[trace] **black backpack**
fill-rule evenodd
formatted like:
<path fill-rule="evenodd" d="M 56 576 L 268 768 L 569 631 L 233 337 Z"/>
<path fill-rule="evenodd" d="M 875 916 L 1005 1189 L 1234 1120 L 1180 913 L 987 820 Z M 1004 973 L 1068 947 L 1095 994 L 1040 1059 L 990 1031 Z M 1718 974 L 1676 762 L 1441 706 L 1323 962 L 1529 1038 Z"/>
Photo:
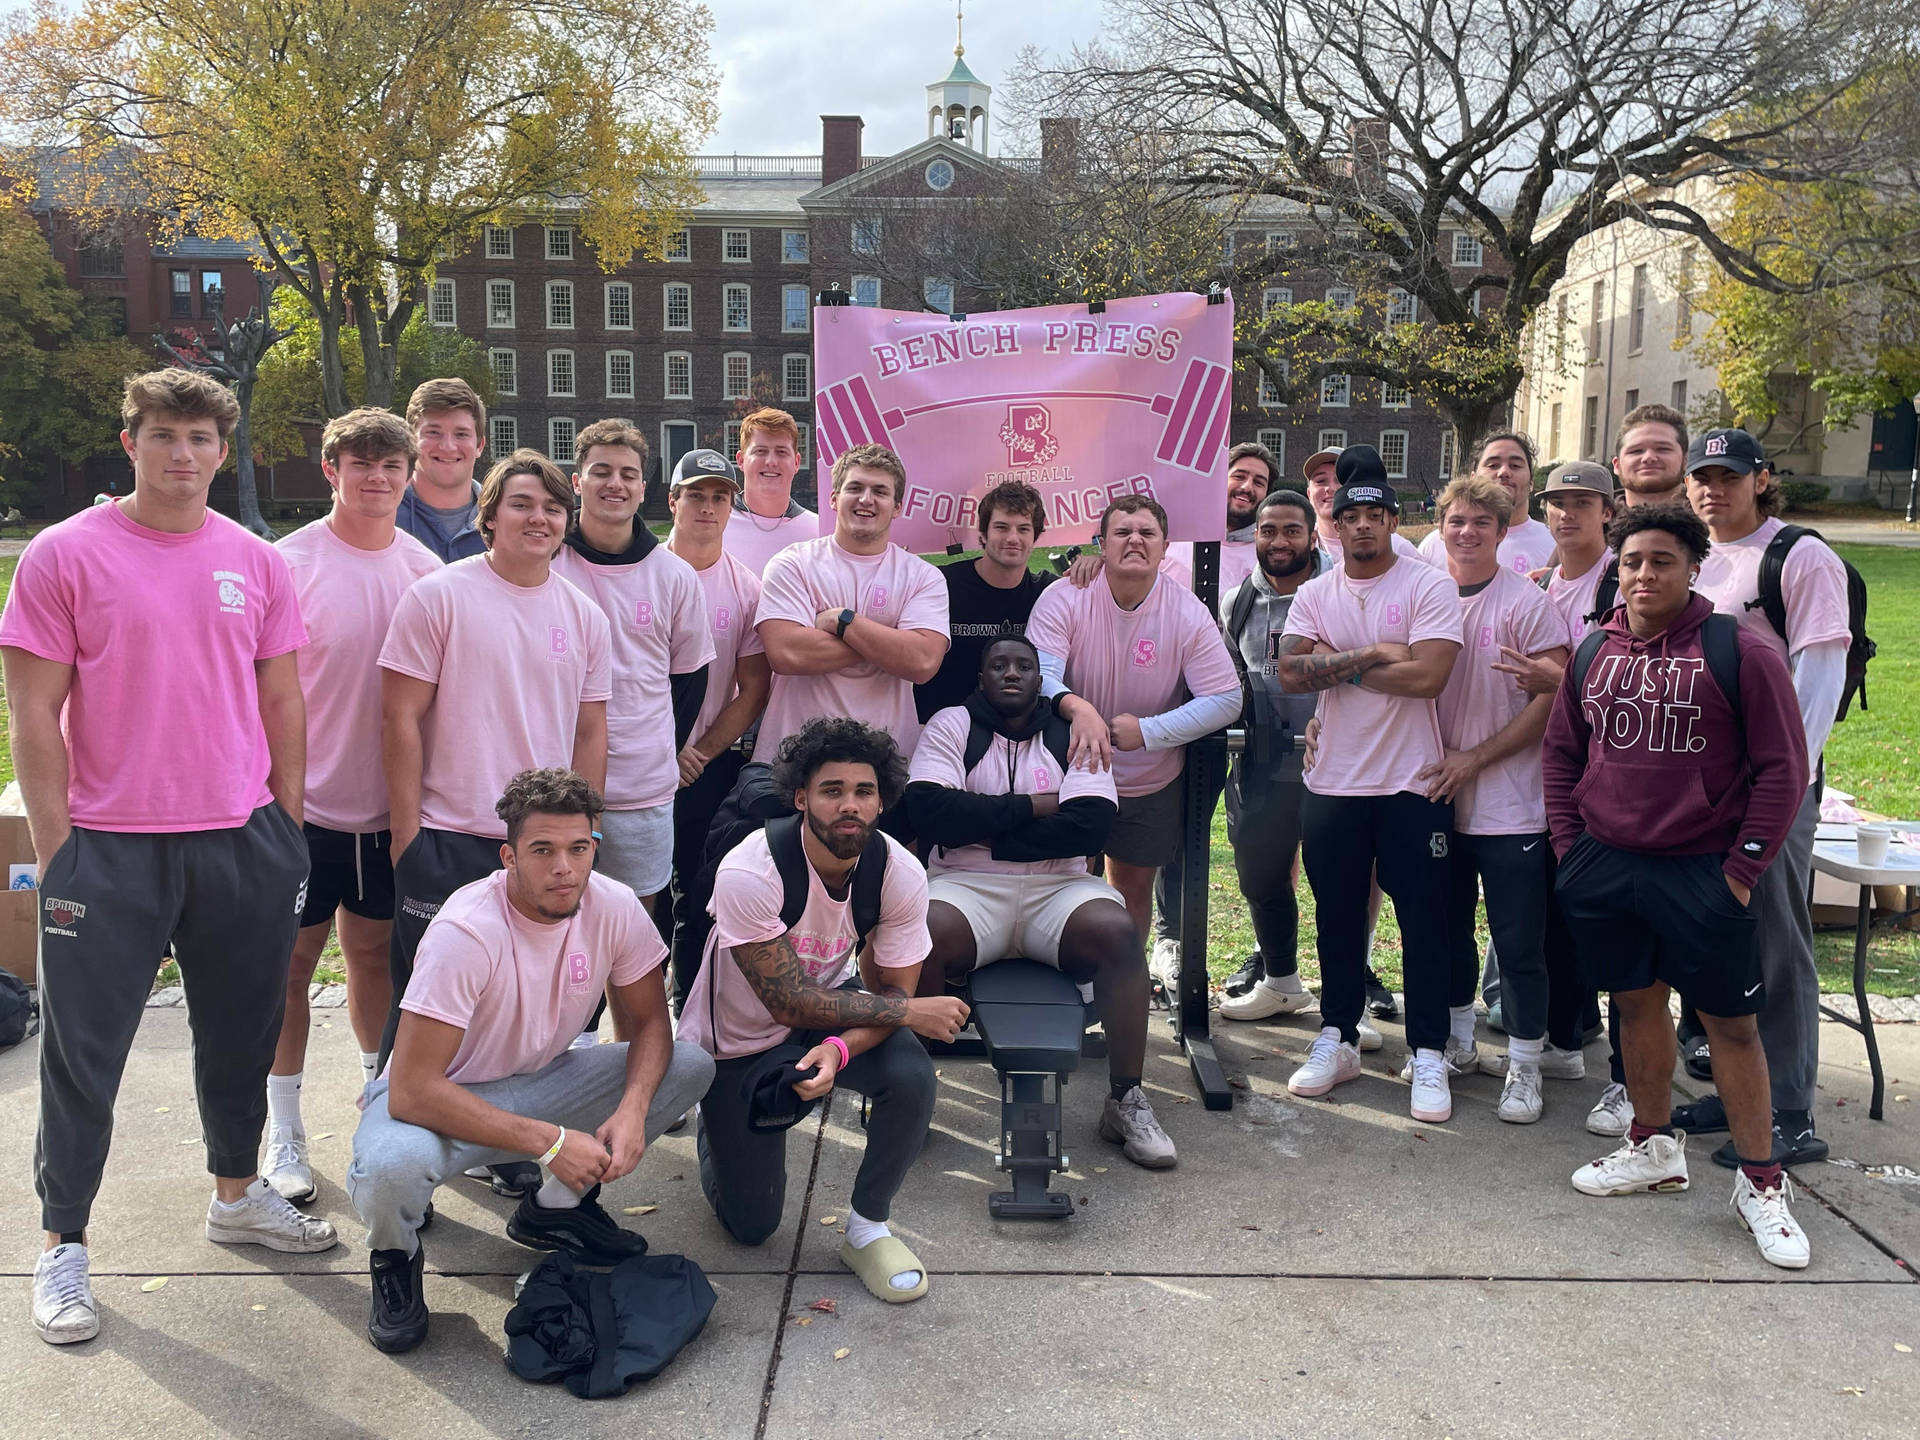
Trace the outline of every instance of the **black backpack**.
<path fill-rule="evenodd" d="M 1740 678 L 1741 666 L 1738 643 L 1739 623 L 1734 617 L 1714 611 L 1706 617 L 1701 629 L 1702 649 L 1706 666 L 1729 705 L 1736 725 L 1744 731 L 1744 717 Z M 1586 635 L 1575 652 L 1571 665 L 1575 702 L 1583 701 L 1587 677 L 1594 660 L 1607 638 L 1606 630 L 1596 629 Z"/>
<path fill-rule="evenodd" d="M 1243 757 L 1248 774 L 1263 774 L 1295 748 L 1295 738 L 1288 720 L 1273 707 L 1259 704 L 1239 643 L 1251 616 L 1256 597 L 1251 575 L 1234 592 L 1224 629 L 1228 649 L 1242 687 L 1241 723 L 1244 731 Z M 1313 561 L 1313 579 L 1321 574 L 1317 549 Z"/>
<path fill-rule="evenodd" d="M 1850 642 L 1846 658 L 1845 683 L 1835 719 L 1844 720 L 1857 691 L 1863 713 L 1869 709 L 1865 687 L 1866 667 L 1877 653 L 1877 644 L 1866 634 L 1867 588 L 1864 579 L 1852 564 L 1841 558 L 1846 577 Z M 1810 536 L 1827 544 L 1820 532 L 1807 527 L 1785 524 L 1774 534 L 1762 556 L 1758 577 L 1758 594 L 1745 608 L 1760 609 L 1777 635 L 1787 640 L 1787 620 L 1783 589 L 1784 568 L 1788 554 L 1801 539 Z"/>
<path fill-rule="evenodd" d="M 1607 560 L 1602 576 L 1596 588 L 1594 609 L 1582 618 L 1590 626 L 1598 625 L 1618 605 L 1619 579 L 1619 564 L 1616 556 Z M 1543 579 L 1543 589 L 1547 582 Z"/>
<path fill-rule="evenodd" d="M 1068 761 L 1071 731 L 1070 723 L 1049 705 L 1049 713 L 1042 726 L 1041 739 L 1064 773 L 1070 769 Z M 962 775 L 970 774 L 988 752 L 998 735 L 970 712 L 968 737 L 963 756 Z"/>
<path fill-rule="evenodd" d="M 782 923 L 790 929 L 804 913 L 808 896 L 808 865 L 800 834 L 802 818 L 794 808 L 792 796 L 774 783 L 770 766 L 758 762 L 743 767 L 736 785 L 716 812 L 708 836 L 701 894 L 710 898 L 718 865 L 725 856 L 756 831 L 766 831 L 769 850 L 783 881 Z M 877 925 L 888 856 L 886 838 L 876 830 L 854 871 L 851 899 L 858 949 Z"/>

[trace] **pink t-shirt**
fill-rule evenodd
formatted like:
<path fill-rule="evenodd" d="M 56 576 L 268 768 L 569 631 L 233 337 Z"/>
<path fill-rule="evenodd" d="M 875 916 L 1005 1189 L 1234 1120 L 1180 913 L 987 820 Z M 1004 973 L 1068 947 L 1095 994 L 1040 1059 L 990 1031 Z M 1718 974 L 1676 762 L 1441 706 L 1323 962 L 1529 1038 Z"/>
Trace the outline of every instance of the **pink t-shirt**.
<path fill-rule="evenodd" d="M 771 519 L 736 509 L 730 513 L 728 525 L 722 540 L 723 548 L 757 577 L 764 577 L 768 564 L 775 555 L 796 543 L 820 537 L 823 532 L 823 518 L 804 509 L 796 516 Z M 831 533 L 831 520 L 825 524 L 826 533 Z"/>
<path fill-rule="evenodd" d="M 1545 566 L 1555 547 L 1550 528 L 1528 516 L 1510 525 L 1498 548 L 1498 558 L 1501 565 L 1524 576 Z M 1424 538 L 1419 547 L 1420 556 L 1441 570 L 1446 570 L 1447 560 L 1441 528 L 1437 527 Z"/>
<path fill-rule="evenodd" d="M 1545 593 L 1568 628 L 1570 645 L 1576 646 L 1598 622 L 1589 622 L 1586 617 L 1594 611 L 1599 584 L 1613 558 L 1613 551 L 1609 548 L 1603 552 L 1600 560 L 1579 577 L 1570 580 L 1563 578 L 1561 566 L 1556 565 L 1549 576 Z"/>
<path fill-rule="evenodd" d="M 1769 517 L 1750 535 L 1738 541 L 1714 541 L 1693 588 L 1711 601 L 1717 611 L 1729 614 L 1785 661 L 1808 645 L 1850 640 L 1845 568 L 1836 553 L 1818 538 L 1804 537 L 1790 549 L 1781 574 L 1781 590 L 1791 644 L 1777 634 L 1759 606 L 1747 606 L 1759 597 L 1758 574 L 1765 548 L 1784 523 L 1776 517 Z"/>
<path fill-rule="evenodd" d="M 1063 660 L 1066 686 L 1109 719 L 1122 713 L 1144 718 L 1176 709 L 1190 697 L 1240 692 L 1238 676 L 1216 622 L 1198 598 L 1159 575 L 1145 599 L 1132 611 L 1121 609 L 1104 574 L 1085 590 L 1056 583 L 1041 594 L 1028 623 L 1027 638 L 1042 652 Z M 1135 797 L 1159 791 L 1181 775 L 1185 747 L 1178 747 L 1113 752 L 1113 774 L 1119 796 Z"/>
<path fill-rule="evenodd" d="M 922 630 L 948 637 L 948 591 L 940 570 L 895 544 L 876 555 L 854 555 L 829 535 L 795 544 L 776 556 L 765 572 L 755 625 L 781 619 L 813 628 L 820 611 L 850 608 L 869 619 L 899 630 Z M 911 681 L 889 675 L 870 662 L 861 660 L 839 671 L 816 675 L 773 674 L 769 702 L 756 740 L 755 760 L 770 761 L 782 741 L 816 716 L 855 718 L 892 734 L 903 756 L 910 757 L 920 730 Z"/>
<path fill-rule="evenodd" d="M 1343 547 L 1336 530 L 1330 533 L 1324 529 L 1316 529 L 1316 537 L 1319 547 L 1328 554 L 1336 566 L 1342 562 Z M 1422 551 L 1396 531 L 1392 536 L 1391 545 L 1396 555 L 1423 560 L 1427 559 Z"/>
<path fill-rule="evenodd" d="M 1435 706 L 1444 744 L 1449 751 L 1469 750 L 1502 730 L 1525 709 L 1531 698 L 1509 676 L 1491 669 L 1495 663 L 1506 663 L 1501 646 L 1531 656 L 1568 644 L 1565 622 L 1540 587 L 1515 571 L 1501 569 L 1478 593 L 1458 597 L 1465 645 Z M 1547 822 L 1542 781 L 1540 746 L 1537 742 L 1487 768 L 1454 797 L 1456 831 L 1467 835 L 1506 835 L 1545 833 Z"/>
<path fill-rule="evenodd" d="M 607 709 L 608 753 L 605 799 L 609 810 L 647 809 L 671 803 L 680 781 L 669 675 L 690 673 L 714 661 L 704 594 L 692 566 L 659 544 L 637 563 L 621 565 L 595 564 L 565 545 L 554 560 L 553 571 L 595 602 L 610 621 L 612 652 L 612 693 Z"/>
<path fill-rule="evenodd" d="M 762 582 L 743 563 L 723 550 L 717 562 L 696 573 L 705 596 L 710 635 L 715 657 L 710 670 L 706 696 L 692 735 L 698 740 L 711 729 L 719 713 L 737 696 L 736 667 L 740 656 L 765 654 L 756 629 Z"/>
<path fill-rule="evenodd" d="M 465 1031 L 447 1074 L 449 1079 L 466 1085 L 536 1073 L 558 1058 L 581 1033 L 608 985 L 630 985 L 661 965 L 667 953 L 658 932 L 630 887 L 599 873 L 591 874 L 577 912 L 565 922 L 543 923 L 528 918 L 509 903 L 506 871 L 497 871 L 454 892 L 425 931 L 401 1008 Z"/>
<path fill-rule="evenodd" d="M 972 719 L 965 705 L 939 710 L 927 722 L 910 765 L 909 782 L 926 782 L 983 796 L 1056 794 L 1062 803 L 1091 795 L 1118 803 L 1112 771 L 1063 770 L 1039 734 L 1018 742 L 997 736 L 972 771 L 962 772 Z M 995 860 L 988 844 L 936 850 L 927 864 L 930 875 L 953 871 L 1019 875 L 1087 873 L 1084 855 L 1026 862 Z"/>
<path fill-rule="evenodd" d="M 831 898 L 810 865 L 808 904 L 790 933 L 780 917 L 784 888 L 763 831 L 749 836 L 719 863 L 710 911 L 716 923 L 706 944 L 701 967 L 679 1019 L 678 1037 L 722 1059 L 756 1054 L 784 1042 L 792 1031 L 771 1016 L 727 950 L 731 946 L 763 942 L 789 934 L 795 952 L 812 982 L 835 988 L 857 973 L 856 931 L 851 911 L 851 887 L 843 900 Z M 888 866 L 882 888 L 880 918 L 868 938 L 876 965 L 893 970 L 923 964 L 932 947 L 926 921 L 928 903 L 927 874 L 910 851 L 887 836 Z"/>
<path fill-rule="evenodd" d="M 381 761 L 381 681 L 377 659 L 399 600 L 414 581 L 443 567 L 438 557 L 412 536 L 400 530 L 382 551 L 364 551 L 342 540 L 323 517 L 282 538 L 276 546 L 289 567 L 310 640 L 298 653 L 299 676 L 307 707 L 305 819 L 318 827 L 350 833 L 375 833 L 389 826 L 387 787 Z"/>
<path fill-rule="evenodd" d="M 256 662 L 292 652 L 308 641 L 286 563 L 271 545 L 213 511 L 197 531 L 175 535 L 135 524 L 114 503 L 95 506 L 42 532 L 27 544 L 0 619 L 0 645 L 74 667 L 63 720 L 69 768 L 68 801 L 72 824 L 105 832 L 164 833 L 236 828 L 272 798 L 266 783 L 271 763 L 258 701 Z"/>
<path fill-rule="evenodd" d="M 1322 795 L 1385 795 L 1425 789 L 1414 776 L 1442 758 L 1442 742 L 1433 701 L 1381 694 L 1345 682 L 1321 693 L 1317 715 L 1324 731 L 1313 768 L 1305 774 L 1307 788 Z M 1342 652 L 1382 641 L 1409 645 L 1426 640 L 1462 641 L 1457 589 L 1447 574 L 1421 562 L 1398 559 L 1384 574 L 1367 580 L 1351 579 L 1341 568 L 1311 580 L 1297 591 L 1282 635 L 1308 637 Z"/>
<path fill-rule="evenodd" d="M 607 619 L 588 597 L 556 574 L 534 589 L 514 585 L 496 575 L 484 554 L 455 562 L 415 583 L 401 599 L 379 658 L 379 666 L 438 686 L 423 720 L 422 826 L 503 840 L 506 830 L 493 808 L 512 777 L 526 768 L 571 766 L 579 706 L 610 696 L 610 634 Z"/>

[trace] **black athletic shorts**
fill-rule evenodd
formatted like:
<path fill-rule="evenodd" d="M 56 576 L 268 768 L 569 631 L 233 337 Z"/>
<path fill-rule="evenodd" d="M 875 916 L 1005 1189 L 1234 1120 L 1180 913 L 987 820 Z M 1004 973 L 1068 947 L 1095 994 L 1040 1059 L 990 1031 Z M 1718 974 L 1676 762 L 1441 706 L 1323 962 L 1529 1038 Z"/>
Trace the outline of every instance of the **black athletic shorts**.
<path fill-rule="evenodd" d="M 1765 1007 L 1765 994 L 1756 938 L 1757 916 L 1735 898 L 1722 871 L 1722 855 L 1660 856 L 1620 850 L 1583 833 L 1560 862 L 1555 890 L 1590 988 L 1610 992 L 1643 989 L 1659 980 L 1681 993 L 1700 1012 L 1721 1018 L 1757 1014 Z"/>
<path fill-rule="evenodd" d="M 309 823 L 302 826 L 309 853 L 309 875 L 300 922 L 302 928 L 330 921 L 339 907 L 363 918 L 390 921 L 394 916 L 395 894 L 389 831 L 359 834 L 330 830 Z"/>

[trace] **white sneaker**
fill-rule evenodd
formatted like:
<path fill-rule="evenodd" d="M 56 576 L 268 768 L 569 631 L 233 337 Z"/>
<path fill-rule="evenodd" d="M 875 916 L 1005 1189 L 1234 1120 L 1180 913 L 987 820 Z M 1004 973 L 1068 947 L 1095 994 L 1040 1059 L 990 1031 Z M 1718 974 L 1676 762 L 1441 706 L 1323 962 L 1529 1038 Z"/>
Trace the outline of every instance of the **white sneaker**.
<path fill-rule="evenodd" d="M 339 1242 L 333 1225 L 326 1220 L 305 1215 L 263 1181 L 255 1179 L 241 1201 L 228 1205 L 215 1197 L 210 1203 L 206 1223 L 206 1239 L 221 1244 L 257 1244 L 286 1253 L 317 1253 L 331 1248 Z"/>
<path fill-rule="evenodd" d="M 1409 1060 L 1412 1084 L 1410 1114 L 1413 1119 L 1427 1123 L 1442 1124 L 1451 1118 L 1452 1108 L 1449 1080 L 1451 1068 L 1445 1057 L 1427 1051 L 1418 1053 Z"/>
<path fill-rule="evenodd" d="M 1791 1180 L 1783 1173 L 1777 1186 L 1766 1189 L 1757 1187 L 1744 1170 L 1738 1170 L 1730 1202 L 1744 1227 L 1752 1234 L 1764 1259 L 1779 1268 L 1806 1269 L 1810 1260 L 1810 1245 L 1806 1235 L 1787 1206 L 1792 1194 Z"/>
<path fill-rule="evenodd" d="M 1442 1060 L 1449 1076 L 1477 1074 L 1482 1068 L 1484 1057 L 1475 1043 L 1462 1047 L 1455 1038 L 1449 1035 L 1442 1053 Z M 1414 1058 L 1411 1052 L 1400 1073 L 1400 1079 L 1407 1081 L 1414 1080 Z"/>
<path fill-rule="evenodd" d="M 77 1243 L 63 1243 L 43 1253 L 35 1265 L 32 1301 L 33 1326 L 45 1342 L 56 1345 L 72 1344 L 92 1339 L 99 1331 L 99 1312 L 90 1287 L 87 1247 Z"/>
<path fill-rule="evenodd" d="M 296 1127 L 282 1127 L 271 1130 L 260 1177 L 274 1190 L 289 1202 L 302 1203 L 312 1200 L 317 1193 L 309 1161 L 308 1143 L 304 1130 Z"/>
<path fill-rule="evenodd" d="M 1380 1032 L 1362 1017 L 1356 1024 L 1358 1037 L 1357 1048 L 1360 1052 L 1376 1052 L 1384 1046 L 1384 1039 Z"/>
<path fill-rule="evenodd" d="M 1223 998 L 1219 1006 L 1221 1018 L 1239 1021 L 1257 1021 L 1275 1016 L 1298 1013 L 1317 1008 L 1318 1002 L 1315 996 L 1302 985 L 1296 974 L 1280 982 L 1270 978 L 1259 981 L 1242 994 Z"/>
<path fill-rule="evenodd" d="M 1141 1087 L 1135 1084 L 1119 1101 L 1108 1095 L 1099 1126 L 1101 1138 L 1121 1144 L 1126 1158 L 1143 1167 L 1157 1169 L 1174 1167 L 1177 1157 L 1174 1144 L 1161 1126 Z"/>
<path fill-rule="evenodd" d="M 1670 1136 L 1655 1134 L 1639 1145 L 1631 1142 L 1575 1171 L 1570 1180 L 1581 1193 L 1597 1196 L 1616 1196 L 1639 1192 L 1666 1193 L 1685 1191 L 1689 1186 L 1683 1133 Z"/>
<path fill-rule="evenodd" d="M 1549 1045 L 1544 1047 L 1538 1065 L 1541 1076 L 1546 1079 L 1579 1080 L 1585 1078 L 1584 1054 L 1580 1051 L 1561 1050 Z M 1503 1078 L 1508 1072 L 1510 1061 L 1508 1053 L 1482 1052 L 1479 1062 L 1481 1073 Z"/>
<path fill-rule="evenodd" d="M 1528 1124 L 1538 1121 L 1543 1114 L 1542 1069 L 1537 1063 L 1513 1063 L 1508 1069 L 1497 1110 L 1498 1119 L 1509 1123 Z"/>
<path fill-rule="evenodd" d="M 1154 941 L 1149 961 L 1150 976 L 1170 995 L 1177 990 L 1181 960 L 1181 943 L 1168 937 Z"/>
<path fill-rule="evenodd" d="M 1625 1086 L 1610 1082 L 1587 1117 L 1586 1126 L 1589 1133 L 1606 1138 L 1620 1138 L 1627 1134 L 1634 1117 L 1634 1108 Z"/>
<path fill-rule="evenodd" d="M 1342 1040 L 1339 1029 L 1326 1026 L 1316 1038 L 1307 1059 L 1287 1081 L 1289 1093 L 1304 1097 L 1327 1095 L 1336 1085 L 1361 1077 L 1362 1069 L 1358 1048 Z"/>
<path fill-rule="evenodd" d="M 598 1031 L 584 1031 L 570 1042 L 568 1049 L 580 1049 L 593 1048 L 601 1044 Z"/>

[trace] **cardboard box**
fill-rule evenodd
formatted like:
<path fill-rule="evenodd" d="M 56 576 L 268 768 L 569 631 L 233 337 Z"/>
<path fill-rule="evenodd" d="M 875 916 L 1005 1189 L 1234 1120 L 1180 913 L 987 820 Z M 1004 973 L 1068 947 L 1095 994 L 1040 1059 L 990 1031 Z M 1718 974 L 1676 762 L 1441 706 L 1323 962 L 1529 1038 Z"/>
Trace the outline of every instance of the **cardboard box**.
<path fill-rule="evenodd" d="M 0 814 L 0 849 L 7 861 L 8 889 L 0 905 L 0 965 L 31 985 L 36 984 L 37 968 L 39 890 L 34 886 L 37 870 L 26 816 Z"/>

